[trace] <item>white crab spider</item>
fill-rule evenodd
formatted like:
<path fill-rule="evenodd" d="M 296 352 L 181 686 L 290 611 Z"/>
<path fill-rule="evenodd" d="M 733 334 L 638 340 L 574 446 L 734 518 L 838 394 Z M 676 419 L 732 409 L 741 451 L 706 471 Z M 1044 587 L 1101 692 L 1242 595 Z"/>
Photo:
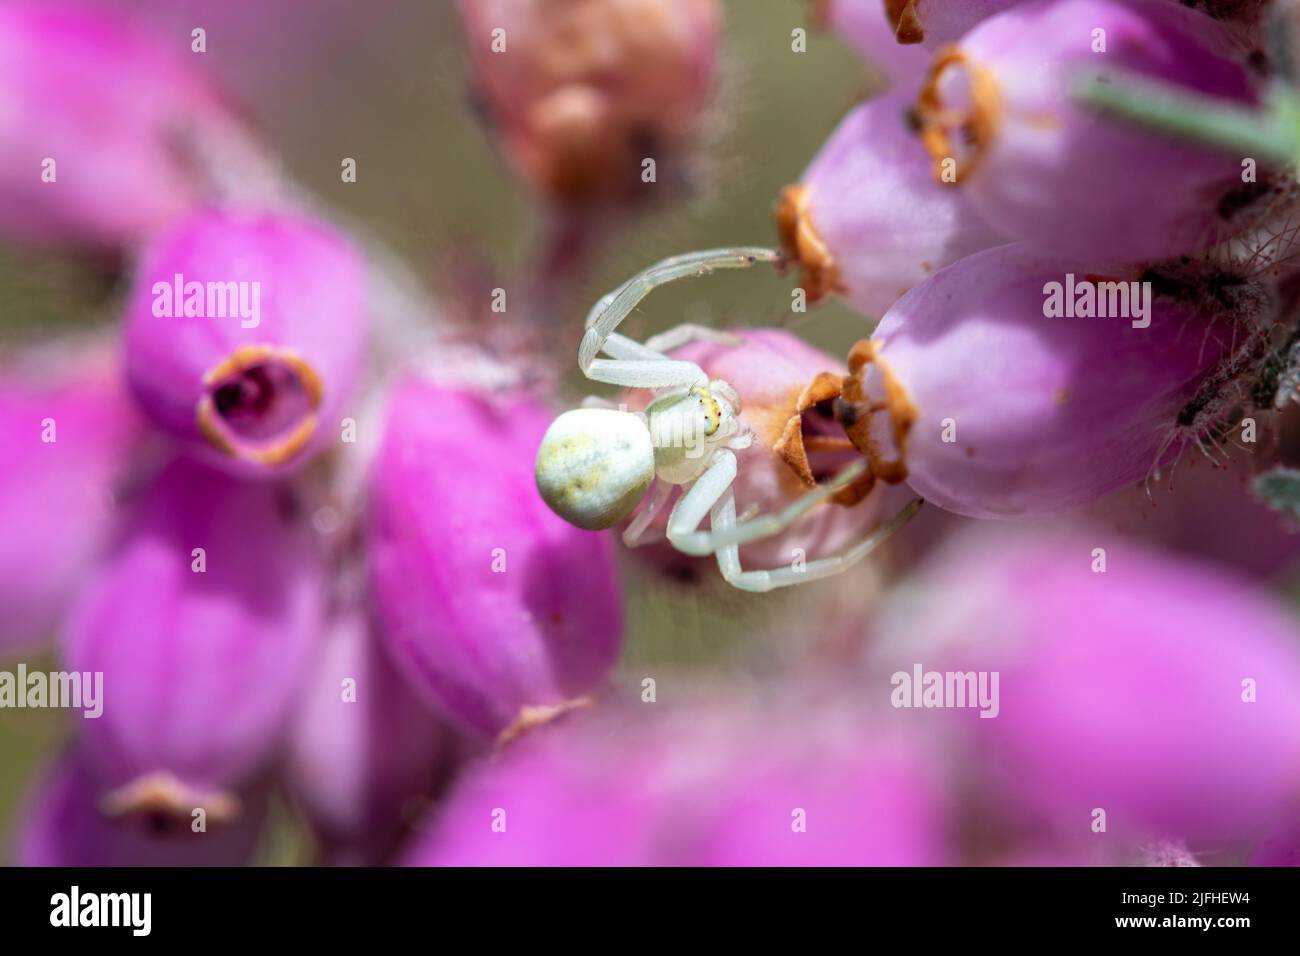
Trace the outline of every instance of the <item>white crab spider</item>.
<path fill-rule="evenodd" d="M 698 338 L 731 338 L 715 331 L 687 323 L 640 343 L 614 331 L 640 300 L 658 285 L 721 268 L 737 268 L 779 260 L 779 252 L 765 248 L 742 247 L 702 251 L 669 258 L 647 269 L 598 301 L 589 314 L 579 352 L 579 366 L 589 379 L 603 383 L 660 390 L 643 413 L 612 408 L 600 399 L 588 399 L 582 408 L 563 413 L 546 432 L 538 452 L 535 474 L 539 491 L 552 510 L 576 526 L 592 530 L 609 528 L 623 520 L 650 492 L 645 506 L 623 533 L 624 543 L 635 547 L 679 486 L 685 490 L 670 513 L 665 536 L 679 551 L 694 555 L 714 554 L 726 581 L 747 591 L 763 591 L 835 575 L 862 559 L 910 518 L 922 503 L 917 498 L 892 520 L 843 553 L 807 562 L 801 569 L 743 570 L 738 545 L 775 534 L 861 475 L 867 466 L 861 459 L 777 513 L 737 523 L 733 482 L 738 471 L 735 451 L 749 446 L 753 438 L 739 421 L 740 397 L 726 381 L 710 379 L 695 363 L 667 358 L 663 353 Z M 710 531 L 699 530 L 706 515 L 710 518 Z"/>

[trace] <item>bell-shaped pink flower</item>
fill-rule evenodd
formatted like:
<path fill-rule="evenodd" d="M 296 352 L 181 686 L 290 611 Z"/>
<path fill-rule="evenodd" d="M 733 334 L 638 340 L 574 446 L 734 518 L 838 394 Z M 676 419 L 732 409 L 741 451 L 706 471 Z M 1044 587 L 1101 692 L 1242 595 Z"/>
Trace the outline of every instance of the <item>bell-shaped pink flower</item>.
<path fill-rule="evenodd" d="M 57 618 L 103 545 L 114 513 L 118 483 L 139 443 L 142 426 L 112 351 L 97 345 L 63 344 L 9 357 L 0 365 L 0 440 L 5 466 L 0 482 L 0 639 L 0 654 L 52 637 Z"/>
<path fill-rule="evenodd" d="M 939 52 L 917 101 L 922 139 L 933 160 L 935 180 L 956 182 L 981 216 L 1010 239 L 1028 241 L 1044 252 L 1129 260 L 1159 259 L 1201 250 L 1249 225 L 1251 187 L 1243 183 L 1242 157 L 1206 148 L 1095 112 L 1074 100 L 1076 84 L 1100 73 L 1118 83 L 1128 74 L 1242 107 L 1259 102 L 1248 71 L 1236 59 L 1228 29 L 1204 14 L 1164 0 L 1041 0 L 1015 6 L 981 23 L 955 45 Z"/>
<path fill-rule="evenodd" d="M 883 8 L 883 15 L 890 27 L 897 42 L 908 45 L 921 44 L 933 49 L 955 42 L 984 19 L 1019 4 L 1025 0 L 870 0 L 871 5 Z"/>
<path fill-rule="evenodd" d="M 364 263 L 350 243 L 323 223 L 287 214 L 207 210 L 190 217 L 151 244 L 137 270 L 127 310 L 124 343 L 128 376 L 138 400 L 155 423 L 180 440 L 209 449 L 211 459 L 243 474 L 268 474 L 302 462 L 314 451 L 340 438 L 352 393 L 364 364 L 368 325 Z"/>
<path fill-rule="evenodd" d="M 331 863 L 370 864 L 384 862 L 402 833 L 440 781 L 455 754 L 455 738 L 408 686 L 370 632 L 363 614 L 346 612 L 329 630 L 305 692 L 295 706 L 284 771 L 289 794 L 310 821 L 326 860 Z"/>
<path fill-rule="evenodd" d="M 225 191 L 219 179 L 238 167 L 240 180 L 263 175 L 262 161 L 246 132 L 197 67 L 186 40 L 172 43 L 130 28 L 110 16 L 43 3 L 19 2 L 0 5 L 0 90 L 4 90 L 4 107 L 0 112 L 0 236 L 32 242 L 117 247 L 140 242 L 198 204 Z"/>
<path fill-rule="evenodd" d="M 578 530 L 553 514 L 535 490 L 534 455 L 552 416 L 530 398 L 516 394 L 487 395 L 410 378 L 399 383 L 391 397 L 383 437 L 372 467 L 369 506 L 370 577 L 379 633 L 407 678 L 444 713 L 479 734 L 513 733 L 552 707 L 563 707 L 600 689 L 617 656 L 621 638 L 622 613 L 611 547 L 607 537 Z"/>
<path fill-rule="evenodd" d="M 929 54 L 922 48 L 901 42 L 896 35 L 894 26 L 881 0 L 819 0 L 814 8 L 825 23 L 832 28 L 860 57 L 883 73 L 892 86 L 914 94 L 929 63 Z"/>
<path fill-rule="evenodd" d="M 18 865 L 31 867 L 238 866 L 251 862 L 266 817 L 268 788 L 253 786 L 240 794 L 243 811 L 237 820 L 226 822 L 205 819 L 189 812 L 183 816 L 148 814 L 128 819 L 116 819 L 104 813 L 102 787 L 84 753 L 74 752 L 60 758 L 33 790 L 16 829 L 14 855 Z"/>
<path fill-rule="evenodd" d="M 102 674 L 102 715 L 79 721 L 80 739 L 108 790 L 113 813 L 182 812 L 190 805 L 210 806 L 215 817 L 239 815 L 238 801 L 228 795 L 261 769 L 280 745 L 292 708 L 318 645 L 324 595 L 323 570 L 316 541 L 290 488 L 272 483 L 242 483 L 190 460 L 173 461 L 134 504 L 115 549 L 85 585 L 64 632 L 64 665 L 71 670 Z"/>
<path fill-rule="evenodd" d="M 1040 824 L 1099 843 L 1119 840 L 1126 846 L 1183 840 L 1189 852 L 1225 858 L 1293 816 L 1300 792 L 1300 631 L 1292 614 L 1246 582 L 1211 566 L 1164 557 L 1095 532 L 1044 537 L 986 526 L 951 545 L 916 581 L 887 604 L 872 645 L 873 671 L 881 682 L 900 672 L 910 678 L 916 670 L 944 675 L 998 677 L 991 717 L 937 693 L 948 707 L 928 708 L 914 682 L 909 713 L 933 732 L 956 732 L 976 790 L 991 813 L 1021 829 Z"/>
<path fill-rule="evenodd" d="M 463 0 L 459 4 L 477 88 L 490 125 L 515 171 L 541 195 L 574 205 L 647 198 L 661 184 L 681 177 L 683 155 L 695 137 L 702 110 L 712 92 L 721 16 L 717 0 L 595 0 L 559 5 L 540 0 Z M 645 160 L 654 160 L 654 180 L 643 179 Z"/>
<path fill-rule="evenodd" d="M 858 106 L 841 122 L 796 184 L 784 188 L 777 209 L 777 222 L 786 254 L 800 266 L 807 299 L 813 303 L 830 293 L 840 293 L 862 314 L 878 318 L 902 295 L 925 278 L 962 257 L 1006 241 L 972 209 L 967 197 L 955 184 L 935 182 L 928 155 L 907 124 L 908 95 L 898 91 Z"/>
<path fill-rule="evenodd" d="M 939 865 L 950 861 L 946 800 L 934 766 L 913 740 L 872 732 L 862 712 L 840 707 L 775 707 L 772 693 L 759 703 L 735 707 L 719 691 L 707 706 L 695 701 L 651 717 L 645 704 L 639 714 L 614 711 L 580 715 L 520 742 L 462 779 L 428 833 L 407 854 L 406 865 L 461 866 L 572 866 Z"/>
<path fill-rule="evenodd" d="M 696 341 L 673 351 L 672 357 L 697 363 L 711 379 L 723 379 L 736 389 L 742 403 L 739 421 L 751 430 L 755 441 L 747 448 L 737 451 L 738 471 L 734 485 L 738 513 L 771 513 L 784 507 L 820 483 L 832 478 L 858 455 L 834 420 L 831 408 L 840 393 L 844 372 L 843 362 L 809 346 L 791 332 L 771 328 L 735 330 L 736 342 Z M 742 564 L 753 569 L 787 566 L 801 554 L 809 561 L 842 549 L 868 534 L 880 515 L 878 496 L 870 496 L 872 481 L 868 475 L 778 535 L 744 545 L 741 549 Z M 663 509 L 652 527 L 660 539 L 641 552 L 663 568 L 678 571 L 704 559 L 688 558 L 662 539 L 670 508 Z M 630 409 L 643 409 L 651 397 L 645 389 L 627 392 L 623 399 Z"/>
<path fill-rule="evenodd" d="M 1247 282 L 1222 291 L 1234 298 L 1228 310 L 1214 289 L 1166 297 L 1133 270 L 1039 258 L 1023 246 L 1010 244 L 963 259 L 918 286 L 891 308 L 871 337 L 854 347 L 839 413 L 856 445 L 870 458 L 873 472 L 887 481 L 905 480 L 917 494 L 945 509 L 980 518 L 1065 511 L 1147 477 L 1208 431 L 1246 394 L 1236 360 L 1258 344 L 1272 319 L 1272 299 L 1263 288 Z"/>

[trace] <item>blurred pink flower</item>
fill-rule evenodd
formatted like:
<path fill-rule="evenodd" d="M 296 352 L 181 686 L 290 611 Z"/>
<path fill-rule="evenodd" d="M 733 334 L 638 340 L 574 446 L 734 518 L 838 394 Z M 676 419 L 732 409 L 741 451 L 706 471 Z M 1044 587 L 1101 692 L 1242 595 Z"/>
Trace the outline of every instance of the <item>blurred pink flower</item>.
<path fill-rule="evenodd" d="M 252 179 L 263 162 L 248 134 L 191 59 L 188 47 L 138 30 L 108 15 L 46 3 L 0 3 L 0 90 L 5 91 L 0 117 L 0 235 L 23 241 L 115 247 L 136 243 L 221 191 L 217 178 L 228 168 L 239 168 L 241 179 Z"/>
<path fill-rule="evenodd" d="M 570 723 L 545 729 L 470 774 L 453 793 L 432 830 L 414 846 L 404 861 L 409 865 L 633 866 L 935 865 L 950 862 L 944 793 L 923 752 L 904 739 L 873 732 L 859 710 L 806 703 L 786 711 L 769 698 L 736 708 L 720 693 L 660 715 L 609 712 L 575 716 Z"/>
<path fill-rule="evenodd" d="M 988 526 L 957 540 L 885 604 L 869 657 L 879 683 L 921 664 L 926 671 L 998 675 L 996 717 L 984 719 L 976 708 L 906 710 L 933 733 L 953 735 L 971 787 L 994 823 L 1022 831 L 1041 823 L 1067 836 L 1137 846 L 1165 840 L 1185 841 L 1191 852 L 1228 853 L 1276 827 L 1300 802 L 1300 629 L 1289 612 L 1233 576 L 1193 563 L 1163 557 L 1102 536 L 1013 534 L 1001 526 Z M 1098 810 L 1105 812 L 1105 833 L 1093 833 Z"/>
<path fill-rule="evenodd" d="M 245 810 L 233 824 L 205 824 L 208 828 L 196 833 L 196 820 L 188 814 L 181 818 L 157 815 L 118 821 L 105 816 L 100 807 L 102 789 L 83 753 L 74 752 L 59 758 L 32 790 L 16 830 L 15 858 L 19 866 L 53 867 L 192 866 L 240 866 L 251 861 L 267 811 L 266 787 L 247 789 L 240 797 Z"/>
<path fill-rule="evenodd" d="M 106 347 L 70 343 L 8 356 L 0 366 L 0 449 L 6 464 L 0 484 L 0 640 L 0 653 L 23 648 L 52 635 L 57 617 L 104 544 L 115 508 L 118 481 L 124 476 L 131 453 L 139 450 L 142 427 L 112 352 Z"/>
<path fill-rule="evenodd" d="M 370 579 L 379 632 L 405 676 L 447 715 L 480 734 L 497 734 L 530 722 L 542 708 L 561 705 L 599 690 L 618 654 L 622 631 L 620 596 L 609 539 L 574 528 L 550 512 L 534 486 L 533 459 L 551 415 L 534 401 L 519 394 L 492 396 L 435 385 L 413 377 L 401 381 L 391 397 L 381 445 L 372 467 L 368 518 Z"/>
<path fill-rule="evenodd" d="M 453 734 L 416 698 L 372 636 L 363 615 L 353 611 L 336 620 L 322 646 L 305 694 L 295 706 L 284 771 L 288 792 L 310 820 L 328 863 L 373 864 L 386 860 L 419 801 L 427 797 L 456 754 Z"/>
<path fill-rule="evenodd" d="M 317 648 L 325 586 L 318 546 L 289 488 L 270 483 L 241 483 L 189 460 L 175 460 L 133 503 L 118 545 L 85 585 L 64 632 L 64 664 L 72 670 L 103 673 L 102 716 L 77 722 L 85 750 L 122 814 L 153 811 L 180 812 L 210 799 L 214 817 L 238 814 L 238 804 L 227 796 L 262 768 L 280 747 L 290 714 Z"/>

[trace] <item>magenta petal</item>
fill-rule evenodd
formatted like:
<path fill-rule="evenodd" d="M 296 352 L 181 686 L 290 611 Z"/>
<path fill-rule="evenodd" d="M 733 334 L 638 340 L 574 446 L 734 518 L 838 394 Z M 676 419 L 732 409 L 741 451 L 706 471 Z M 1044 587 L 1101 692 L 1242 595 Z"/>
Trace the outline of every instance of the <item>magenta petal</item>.
<path fill-rule="evenodd" d="M 163 38 L 135 32 L 109 17 L 82 10 L 57 9 L 51 3 L 0 4 L 0 87 L 6 94 L 0 116 L 0 234 L 25 241 L 115 246 L 137 242 L 174 220 L 216 190 L 201 172 L 204 161 L 239 169 L 248 178 L 259 161 L 246 133 L 199 71 L 189 50 Z"/>
<path fill-rule="evenodd" d="M 837 127 L 797 183 L 783 192 L 777 218 L 788 250 L 804 269 L 803 285 L 812 301 L 829 291 L 838 291 L 865 316 L 879 317 L 903 294 L 933 273 L 967 255 L 1006 242 L 1005 238 L 985 223 L 958 186 L 934 181 L 931 159 L 906 123 L 907 94 L 890 93 L 855 108 Z"/>
<path fill-rule="evenodd" d="M 1290 613 L 1242 580 L 1203 565 L 1165 558 L 1097 535 L 1038 538 L 985 531 L 956 541 L 909 591 L 900 591 L 888 607 L 874 655 L 879 674 L 911 670 L 918 661 L 927 670 L 999 672 L 998 716 L 982 719 L 975 709 L 908 711 L 929 726 L 959 730 L 986 801 L 1000 812 L 1023 814 L 1022 827 L 1038 820 L 1071 835 L 1090 836 L 1096 808 L 1106 811 L 1106 834 L 1097 840 L 1185 840 L 1192 853 L 1228 854 L 1294 819 L 1300 783 L 1300 632 Z M 1098 549 L 1104 549 L 1105 572 L 1097 572 Z"/>
<path fill-rule="evenodd" d="M 0 608 L 0 654 L 52 636 L 54 625 L 76 586 L 103 545 L 116 505 L 117 480 L 141 434 L 141 425 L 114 358 L 106 349 L 77 347 L 71 354 L 61 346 L 6 362 L 0 374 L 0 452 L 6 465 L 0 472 Z"/>
<path fill-rule="evenodd" d="M 1134 261 L 1165 258 L 1205 248 L 1247 226 L 1240 156 L 1207 148 L 1097 114 L 1072 99 L 1072 87 L 1080 78 L 1102 72 L 1120 82 L 1119 73 L 1130 73 L 1239 106 L 1255 106 L 1260 100 L 1225 27 L 1202 13 L 1162 0 L 1054 0 L 1020 4 L 979 24 L 954 47 L 938 54 L 930 77 L 917 102 L 925 142 L 941 176 L 945 162 L 979 214 L 1011 240 L 1030 242 L 1043 252 Z M 1093 50 L 1095 30 L 1105 31 L 1105 53 Z"/>
<path fill-rule="evenodd" d="M 914 93 L 929 63 L 929 53 L 921 47 L 900 43 L 888 18 L 882 0 L 826 0 L 822 5 L 827 22 L 861 58 L 884 73 L 893 86 Z"/>
<path fill-rule="evenodd" d="M 211 460 L 242 475 L 270 474 L 304 462 L 312 452 L 340 440 L 342 420 L 364 364 L 368 331 L 364 263 L 350 243 L 323 223 L 283 214 L 212 211 L 197 212 L 149 246 L 137 271 L 127 311 L 124 344 L 128 376 L 140 404 L 157 425 L 178 438 L 207 451 Z"/>
<path fill-rule="evenodd" d="M 920 43 L 931 50 L 956 42 L 984 19 L 1022 3 L 1026 0 L 869 0 L 873 5 L 889 10 L 888 18 L 898 41 L 910 44 Z"/>
<path fill-rule="evenodd" d="M 774 709 L 766 697 L 761 706 L 693 706 L 659 717 L 605 712 L 542 731 L 468 774 L 449 798 L 430 831 L 413 846 L 403 863 L 418 866 L 511 865 L 535 866 L 934 865 L 948 862 L 945 800 L 923 751 L 899 736 L 871 732 L 866 716 Z"/>
<path fill-rule="evenodd" d="M 407 677 L 445 713 L 480 733 L 497 734 L 517 720 L 523 707 L 559 704 L 597 690 L 613 665 L 621 640 L 622 616 L 609 538 L 577 529 L 552 514 L 535 490 L 534 456 L 551 415 L 523 396 L 488 397 L 409 379 L 399 385 L 391 399 L 384 436 L 373 467 L 370 506 L 371 583 L 380 632 Z"/>
<path fill-rule="evenodd" d="M 981 518 L 1064 511 L 1147 477 L 1158 465 L 1172 459 L 1207 423 L 1198 419 L 1184 426 L 1183 412 L 1235 341 L 1240 349 L 1269 324 L 1272 299 L 1261 290 L 1245 284 L 1240 308 L 1229 324 L 1214 296 L 1167 298 L 1151 294 L 1148 315 L 1083 316 L 1046 314 L 1053 282 L 1070 302 L 1079 302 L 1078 289 L 1098 281 L 1136 282 L 1138 272 L 1041 258 L 1017 244 L 966 257 L 918 286 L 891 308 L 873 334 L 876 359 L 862 371 L 868 396 L 884 398 L 886 372 L 900 385 L 915 413 L 903 456 L 908 484 L 921 496 L 948 510 Z M 892 446 L 891 423 L 905 418 L 895 410 L 869 418 L 871 439 L 880 448 Z M 1213 391 L 1202 404 L 1207 413 L 1218 407 L 1221 395 Z M 1231 399 L 1233 384 L 1222 383 L 1222 395 Z M 1236 333 L 1209 334 L 1232 325 Z"/>
<path fill-rule="evenodd" d="M 304 526 L 289 489 L 269 483 L 240 483 L 190 460 L 172 463 L 138 500 L 116 549 L 90 579 L 75 606 L 64 636 L 66 667 L 103 674 L 103 714 L 78 723 L 86 749 L 108 786 L 119 789 L 163 770 L 197 793 L 234 789 L 275 752 L 318 641 L 324 593 L 323 571 L 314 538 Z"/>
<path fill-rule="evenodd" d="M 250 862 L 266 813 L 266 790 L 245 791 L 241 800 L 243 811 L 237 821 L 228 826 L 208 826 L 206 832 L 194 832 L 193 820 L 115 820 L 105 817 L 98 807 L 103 791 L 83 755 L 74 753 L 60 759 L 31 793 L 25 815 L 20 818 L 15 844 L 16 862 L 22 866 L 55 867 L 164 866 L 238 866 Z M 152 822 L 165 827 L 151 827 Z"/>
<path fill-rule="evenodd" d="M 311 822 L 329 860 L 374 864 L 383 861 L 406 824 L 412 821 L 455 752 L 454 736 L 415 696 L 378 646 L 361 616 L 353 613 L 336 622 L 324 643 L 308 687 L 295 709 L 285 768 L 288 790 Z"/>

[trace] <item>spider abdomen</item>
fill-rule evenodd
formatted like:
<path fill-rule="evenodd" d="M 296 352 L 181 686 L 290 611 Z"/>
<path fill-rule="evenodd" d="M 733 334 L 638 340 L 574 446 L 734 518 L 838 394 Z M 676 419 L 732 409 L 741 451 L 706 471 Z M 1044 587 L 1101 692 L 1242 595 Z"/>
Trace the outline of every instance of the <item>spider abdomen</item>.
<path fill-rule="evenodd" d="M 555 513 L 575 526 L 589 530 L 601 530 L 614 526 L 629 514 L 646 494 L 655 476 L 655 452 L 648 429 L 640 417 L 633 413 L 608 409 L 585 408 L 568 411 L 557 418 L 546 432 L 538 452 L 535 469 L 537 487 L 543 499 Z"/>

